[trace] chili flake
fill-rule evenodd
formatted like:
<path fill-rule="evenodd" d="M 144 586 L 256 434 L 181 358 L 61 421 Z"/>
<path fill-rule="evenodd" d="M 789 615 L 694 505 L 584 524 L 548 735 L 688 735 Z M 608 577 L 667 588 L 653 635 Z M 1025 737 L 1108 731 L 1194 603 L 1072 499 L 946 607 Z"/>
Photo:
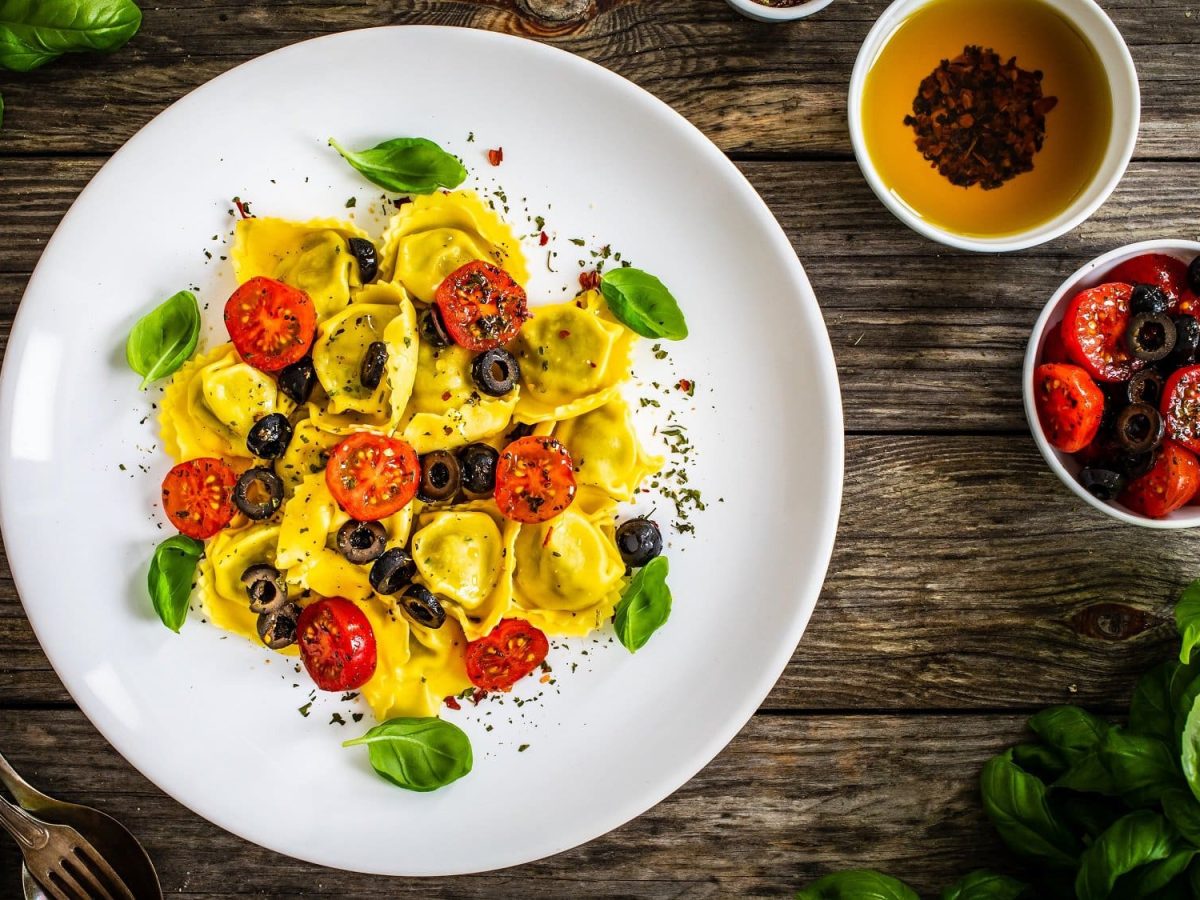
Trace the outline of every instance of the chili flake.
<path fill-rule="evenodd" d="M 499 166 L 503 160 L 503 148 L 501 147 L 494 149 L 489 149 L 487 152 L 488 161 L 493 166 Z"/>
<path fill-rule="evenodd" d="M 580 273 L 579 278 L 580 287 L 584 290 L 594 290 L 599 288 L 600 281 L 600 277 L 598 272 L 594 270 L 589 270 Z"/>

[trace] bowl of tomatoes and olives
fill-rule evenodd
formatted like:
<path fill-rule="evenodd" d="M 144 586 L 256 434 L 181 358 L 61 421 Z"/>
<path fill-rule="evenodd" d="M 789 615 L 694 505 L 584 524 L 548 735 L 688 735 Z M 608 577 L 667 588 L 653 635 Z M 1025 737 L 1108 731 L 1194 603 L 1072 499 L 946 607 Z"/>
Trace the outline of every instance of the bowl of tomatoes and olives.
<path fill-rule="evenodd" d="M 1073 274 L 1052 297 L 1035 325 L 1026 354 L 1024 370 L 1024 406 L 1036 443 L 1050 466 L 1072 491 L 1096 508 L 1121 521 L 1153 528 L 1200 527 L 1200 242 L 1161 239 L 1127 246 L 1099 257 Z"/>

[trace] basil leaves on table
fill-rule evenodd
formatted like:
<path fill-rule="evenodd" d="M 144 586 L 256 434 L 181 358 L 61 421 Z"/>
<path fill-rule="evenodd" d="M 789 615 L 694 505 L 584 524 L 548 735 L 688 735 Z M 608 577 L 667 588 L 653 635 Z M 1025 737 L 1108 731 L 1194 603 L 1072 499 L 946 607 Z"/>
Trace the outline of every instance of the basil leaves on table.
<path fill-rule="evenodd" d="M 1012 760 L 1010 752 L 990 759 L 981 772 L 980 785 L 984 810 L 994 826 L 1011 849 L 1025 856 L 1053 866 L 1072 867 L 1076 864 L 1081 845 L 1056 814 L 1048 802 L 1046 785 L 1040 779 L 1017 766 Z"/>
<path fill-rule="evenodd" d="M 1136 683 L 1130 706 L 1129 730 L 1153 736 L 1165 741 L 1170 741 L 1174 732 L 1174 706 L 1171 695 L 1171 684 L 1174 676 L 1180 667 L 1178 662 L 1169 659 L 1144 675 Z"/>
<path fill-rule="evenodd" d="M 195 294 L 181 290 L 136 322 L 126 343 L 126 359 L 132 370 L 143 376 L 141 386 L 144 390 L 150 382 L 174 373 L 193 353 L 197 344 L 201 327 L 200 309 Z"/>
<path fill-rule="evenodd" d="M 872 870 L 851 870 L 828 875 L 819 879 L 797 893 L 796 900 L 919 900 L 918 893 L 899 880 Z"/>
<path fill-rule="evenodd" d="M 142 20 L 141 9 L 131 0 L 0 0 L 0 66 L 25 73 L 39 67 L 66 53 L 84 51 L 112 51 L 123 45 L 138 31 Z"/>
<path fill-rule="evenodd" d="M 419 792 L 429 792 L 450 784 L 469 773 L 473 765 L 472 749 L 467 735 L 457 726 L 438 718 L 401 717 L 389 720 L 367 731 L 363 736 L 343 742 L 344 747 L 367 745 L 370 763 L 379 775 L 401 788 Z"/>
<path fill-rule="evenodd" d="M 634 268 L 618 268 L 605 273 L 600 280 L 600 289 L 614 316 L 638 335 L 653 339 L 683 340 L 688 336 L 687 324 L 678 303 L 663 283 L 655 276 Z"/>
<path fill-rule="evenodd" d="M 328 142 L 350 165 L 371 182 L 387 190 L 399 193 L 428 194 L 439 188 L 456 188 L 466 177 L 467 171 L 459 160 L 432 141 L 422 138 L 397 138 L 385 141 L 372 148 L 356 152 L 345 149 L 331 137 Z"/>
<path fill-rule="evenodd" d="M 1030 891 L 1029 885 L 1007 876 L 982 870 L 977 870 L 966 875 L 958 882 L 942 892 L 940 900 L 1017 900 L 1028 895 Z"/>
<path fill-rule="evenodd" d="M 191 591 L 198 562 L 203 552 L 204 546 L 202 542 L 179 533 L 160 543 L 153 554 L 148 575 L 148 590 L 155 610 L 164 624 L 174 632 L 179 632 L 186 618 Z"/>
<path fill-rule="evenodd" d="M 1119 877 L 1148 864 L 1172 857 L 1177 848 L 1177 838 L 1171 825 L 1159 814 L 1146 810 L 1140 810 L 1123 817 L 1097 838 L 1082 856 L 1075 884 L 1078 900 L 1103 900 L 1111 895 Z M 1168 876 L 1162 871 L 1140 873 L 1143 879 L 1149 877 L 1148 889 L 1131 893 L 1130 896 L 1145 896 L 1163 887 L 1190 863 L 1190 855 L 1181 867 Z M 1164 881 L 1156 886 L 1152 883 L 1164 877 Z"/>
<path fill-rule="evenodd" d="M 631 652 L 635 652 L 647 643 L 650 638 L 667 620 L 671 612 L 672 596 L 666 581 L 669 565 L 666 556 L 657 556 L 637 572 L 627 587 L 615 610 L 614 628 L 620 642 Z"/>
<path fill-rule="evenodd" d="M 1200 642 L 1200 579 L 1189 585 L 1183 592 L 1175 607 L 1176 626 L 1181 638 L 1180 661 L 1186 665 L 1191 658 L 1192 651 Z"/>

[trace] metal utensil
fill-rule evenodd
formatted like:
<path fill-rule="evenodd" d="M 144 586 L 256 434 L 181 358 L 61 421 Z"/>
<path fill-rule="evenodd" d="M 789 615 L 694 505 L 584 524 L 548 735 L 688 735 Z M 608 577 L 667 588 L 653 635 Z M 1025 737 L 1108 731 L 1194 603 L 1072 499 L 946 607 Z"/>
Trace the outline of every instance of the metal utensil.
<path fill-rule="evenodd" d="M 2 755 L 0 755 L 0 781 L 9 791 L 20 807 L 45 823 L 69 827 L 89 843 L 120 877 L 135 900 L 162 900 L 163 894 L 153 864 L 136 838 L 115 819 L 93 808 L 57 800 L 35 789 L 21 778 Z M 30 876 L 23 882 L 27 897 L 39 900 L 43 897 L 54 897 L 47 886 L 40 885 Z"/>

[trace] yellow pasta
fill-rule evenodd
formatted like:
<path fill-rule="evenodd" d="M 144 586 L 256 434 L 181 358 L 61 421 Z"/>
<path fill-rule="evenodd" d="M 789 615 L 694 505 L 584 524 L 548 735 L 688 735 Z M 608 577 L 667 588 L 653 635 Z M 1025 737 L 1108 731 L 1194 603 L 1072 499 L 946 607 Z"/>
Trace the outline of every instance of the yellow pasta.
<path fill-rule="evenodd" d="M 597 488 L 616 501 L 629 501 L 645 478 L 662 468 L 663 457 L 652 456 L 644 449 L 633 427 L 632 413 L 626 401 L 618 395 L 603 405 L 582 415 L 557 423 L 551 432 L 567 449 L 575 465 L 577 484 Z"/>
<path fill-rule="evenodd" d="M 519 396 L 519 390 L 514 388 L 508 397 L 495 398 L 482 395 L 475 389 L 470 371 L 473 353 L 457 345 L 437 350 L 427 343 L 422 343 L 419 350 L 417 370 L 410 402 L 401 425 L 402 436 L 420 455 L 441 449 L 452 449 L 491 437 L 507 429 Z"/>

